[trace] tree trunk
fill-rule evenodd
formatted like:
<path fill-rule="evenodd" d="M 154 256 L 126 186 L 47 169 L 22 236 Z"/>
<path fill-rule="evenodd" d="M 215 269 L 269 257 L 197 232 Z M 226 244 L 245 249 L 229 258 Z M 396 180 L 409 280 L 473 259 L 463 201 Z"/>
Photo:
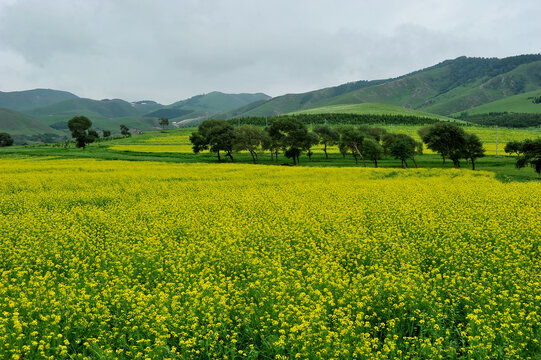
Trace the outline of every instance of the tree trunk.
<path fill-rule="evenodd" d="M 274 151 L 272 150 L 270 151 L 271 157 L 271 161 L 274 161 Z"/>
<path fill-rule="evenodd" d="M 221 162 L 220 150 L 219 149 L 217 153 L 218 157 L 218 161 Z"/>
<path fill-rule="evenodd" d="M 378 167 L 377 159 L 374 159 L 375 168 L 379 168 Z"/>
<path fill-rule="evenodd" d="M 356 151 L 360 157 L 362 161 L 363 165 L 363 167 L 366 167 L 366 163 L 364 158 L 362 154 L 359 150 L 356 144 L 354 146 Z"/>
<path fill-rule="evenodd" d="M 443 164 L 445 165 L 446 163 L 446 159 L 444 155 L 441 155 L 443 160 Z"/>
<path fill-rule="evenodd" d="M 328 160 L 327 145 L 326 141 L 324 144 L 325 145 L 324 147 L 325 159 Z"/>
<path fill-rule="evenodd" d="M 250 153 L 252 157 L 254 165 L 255 163 L 256 165 L 256 161 L 253 151 L 250 150 Z"/>
<path fill-rule="evenodd" d="M 234 159 L 230 151 L 228 151 L 227 154 L 228 158 L 229 156 L 231 160 L 231 162 L 234 162 Z"/>
<path fill-rule="evenodd" d="M 418 168 L 418 166 L 414 157 L 412 157 L 411 160 L 413 161 L 415 168 Z"/>
<path fill-rule="evenodd" d="M 473 157 L 471 158 L 472 166 L 472 170 L 475 170 L 475 162 Z"/>
<path fill-rule="evenodd" d="M 357 165 L 358 165 L 358 161 L 357 154 L 354 152 L 353 151 L 353 155 L 355 159 Z"/>
<path fill-rule="evenodd" d="M 275 160 L 277 164 L 278 162 L 278 149 L 276 149 L 275 152 Z"/>

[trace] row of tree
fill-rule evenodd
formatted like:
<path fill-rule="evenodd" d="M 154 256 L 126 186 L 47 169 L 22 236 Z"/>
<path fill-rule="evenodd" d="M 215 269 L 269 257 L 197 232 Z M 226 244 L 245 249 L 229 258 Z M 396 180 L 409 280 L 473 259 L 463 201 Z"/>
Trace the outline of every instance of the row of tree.
<path fill-rule="evenodd" d="M 92 121 L 85 116 L 76 116 L 68 121 L 68 127 L 71 133 L 72 138 L 74 138 L 76 142 L 76 146 L 85 149 L 87 144 L 91 143 L 97 140 L 100 136 L 97 130 L 92 128 Z M 121 135 L 126 137 L 131 136 L 129 128 L 126 125 L 122 124 L 120 126 L 120 131 Z M 102 130 L 102 136 L 106 138 L 111 136 L 111 130 Z"/>
<path fill-rule="evenodd" d="M 499 126 L 513 128 L 520 128 L 541 126 L 541 114 L 529 113 L 518 113 L 498 112 L 494 112 L 483 114 L 477 114 L 469 115 L 465 112 L 460 114 L 459 119 L 475 124 L 486 126 Z"/>
<path fill-rule="evenodd" d="M 422 154 L 423 144 L 404 134 L 392 134 L 381 128 L 364 125 L 332 127 L 325 125 L 316 126 L 312 132 L 308 131 L 307 127 L 295 117 L 280 117 L 266 128 L 245 124 L 234 128 L 228 121 L 212 119 L 204 121 L 190 137 L 194 153 L 206 150 L 216 153 L 220 162 L 222 152 L 234 162 L 233 152 L 248 151 L 254 163 L 258 160 L 258 151 L 270 151 L 271 159 L 277 162 L 281 150 L 286 157 L 292 159 L 294 165 L 299 163 L 301 154 L 305 151 L 311 162 L 313 153 L 312 148 L 321 143 L 326 159 L 328 159 L 328 146 L 337 146 L 344 157 L 349 154 L 354 157 L 357 164 L 360 160 L 365 167 L 367 160 L 372 161 L 376 168 L 382 156 L 391 156 L 401 161 L 402 167 L 408 167 L 407 161 L 411 160 L 416 168 L 415 155 Z M 451 159 L 455 167 L 460 167 L 460 159 L 468 159 L 472 164 L 472 168 L 475 169 L 475 160 L 485 155 L 481 140 L 474 134 L 468 134 L 460 127 L 452 123 L 437 123 L 420 129 L 419 134 L 428 148 L 440 154 L 445 164 L 446 159 Z"/>
<path fill-rule="evenodd" d="M 340 125 L 381 124 L 423 125 L 439 123 L 439 119 L 407 115 L 371 114 L 328 113 L 330 114 L 303 114 L 281 115 L 266 117 L 261 117 L 255 116 L 234 118 L 227 120 L 230 124 L 239 126 L 246 124 L 261 126 L 269 126 L 275 121 L 285 118 L 293 118 L 306 125 L 315 124 Z"/>

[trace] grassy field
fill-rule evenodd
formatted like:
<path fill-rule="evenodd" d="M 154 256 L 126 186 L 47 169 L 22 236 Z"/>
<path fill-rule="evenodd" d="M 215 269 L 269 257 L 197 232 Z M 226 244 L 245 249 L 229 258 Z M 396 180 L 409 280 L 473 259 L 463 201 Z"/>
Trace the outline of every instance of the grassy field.
<path fill-rule="evenodd" d="M 335 113 L 360 114 L 387 115 L 394 115 L 413 116 L 444 120 L 445 121 L 455 121 L 457 120 L 443 116 L 410 109 L 392 105 L 375 103 L 365 103 L 359 104 L 334 105 L 310 109 L 294 112 L 291 114 L 337 114 Z"/>
<path fill-rule="evenodd" d="M 204 152 L 200 154 L 193 154 L 189 140 L 189 136 L 196 128 L 185 128 L 172 130 L 148 132 L 144 134 L 131 137 L 104 141 L 90 144 L 86 150 L 76 149 L 72 143 L 68 148 L 58 145 L 17 146 L 0 149 L 0 157 L 6 156 L 15 157 L 33 156 L 63 158 L 93 158 L 107 160 L 157 161 L 185 163 L 215 163 L 217 159 L 215 154 Z M 487 151 L 487 156 L 478 160 L 476 164 L 479 169 L 494 172 L 498 179 L 503 181 L 518 180 L 535 180 L 539 178 L 532 168 L 515 169 L 515 157 L 506 155 L 503 150 L 506 142 L 514 140 L 523 140 L 527 138 L 536 138 L 541 136 L 541 129 L 498 129 L 498 156 L 496 156 L 496 128 L 467 126 L 465 130 L 478 134 L 482 140 Z M 322 146 L 318 146 L 313 149 L 314 153 L 311 163 L 306 155 L 301 156 L 300 166 L 320 167 L 343 167 L 356 166 L 354 159 L 350 156 L 343 158 L 336 147 L 329 147 L 329 160 L 325 160 Z M 448 161 L 444 166 L 440 157 L 426 149 L 423 155 L 415 157 L 419 167 L 428 168 L 451 168 L 452 164 Z M 394 125 L 385 125 L 386 130 L 395 133 L 405 133 L 419 140 L 417 133 L 418 126 Z M 278 162 L 271 161 L 270 153 L 260 153 L 259 163 L 268 165 L 285 164 L 291 164 L 290 160 L 281 155 Z M 400 168 L 400 161 L 389 157 L 377 162 L 379 166 L 385 168 Z M 234 153 L 235 161 L 243 163 L 251 163 L 251 158 L 249 153 Z M 470 165 L 463 161 L 462 166 L 467 169 Z M 370 162 L 367 166 L 374 166 Z"/>
<path fill-rule="evenodd" d="M 500 183 L 490 173 L 439 169 L 386 169 L 299 167 L 278 167 L 242 164 L 182 164 L 84 159 L 33 158 L 0 159 L 0 294 L 0 357 L 7 359 L 53 358 L 58 359 L 312 359 L 349 358 L 368 359 L 473 358 L 538 359 L 540 351 L 541 300 L 540 215 L 538 203 L 541 183 Z"/>
<path fill-rule="evenodd" d="M 541 104 L 534 104 L 532 101 L 532 97 L 541 97 L 541 90 L 536 90 L 509 97 L 466 110 L 469 115 L 480 114 L 484 114 L 494 112 L 503 112 L 526 113 L 541 113 Z M 453 115 L 460 115 L 460 112 Z"/>

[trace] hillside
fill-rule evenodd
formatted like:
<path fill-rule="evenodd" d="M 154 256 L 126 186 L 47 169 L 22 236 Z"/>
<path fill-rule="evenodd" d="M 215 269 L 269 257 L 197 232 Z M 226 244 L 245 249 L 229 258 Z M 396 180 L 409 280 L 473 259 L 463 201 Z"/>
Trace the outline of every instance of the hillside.
<path fill-rule="evenodd" d="M 0 108 L 6 108 L 21 111 L 29 110 L 34 108 L 46 106 L 67 100 L 79 98 L 77 96 L 69 92 L 47 89 L 36 89 L 32 90 L 7 92 L 0 92 Z"/>
<path fill-rule="evenodd" d="M 226 118 L 240 116 L 267 116 L 331 105 L 370 103 L 381 103 L 446 115 L 461 111 L 510 96 L 541 88 L 541 55 L 522 55 L 501 59 L 472 58 L 462 57 L 452 60 L 448 60 L 436 65 L 398 78 L 368 82 L 358 82 L 300 94 L 290 94 L 278 97 L 265 102 L 219 114 Z"/>
<path fill-rule="evenodd" d="M 207 94 L 195 96 L 185 100 L 179 101 L 161 109 L 149 113 L 144 116 L 151 117 L 166 117 L 175 121 L 193 118 L 206 117 L 213 115 L 218 112 L 238 108 L 257 101 L 266 100 L 270 98 L 268 95 L 262 93 L 250 94 L 227 94 L 219 92 L 212 92 Z"/>
<path fill-rule="evenodd" d="M 12 135 L 31 135 L 48 133 L 53 134 L 60 134 L 58 131 L 40 122 L 31 116 L 14 110 L 4 108 L 0 108 L 0 132 L 6 132 Z"/>
<path fill-rule="evenodd" d="M 67 117 L 79 115 L 84 115 L 90 117 L 100 117 L 115 118 L 129 116 L 139 116 L 140 114 L 136 107 L 132 104 L 123 100 L 118 99 L 108 100 L 110 99 L 99 100 L 95 100 L 83 98 L 78 98 L 76 99 L 68 100 L 55 104 L 35 109 L 29 112 L 31 114 L 35 116 L 50 116 L 59 115 Z"/>
<path fill-rule="evenodd" d="M 351 92 L 356 90 L 381 84 L 389 80 L 379 80 L 375 81 L 359 81 L 322 89 L 305 93 L 297 94 L 288 94 L 270 99 L 266 101 L 260 101 L 249 104 L 239 108 L 217 114 L 215 116 L 221 118 L 229 118 L 243 116 L 269 116 L 282 114 L 315 107 L 327 99 L 337 97 L 342 94 Z"/>
<path fill-rule="evenodd" d="M 447 117 L 435 114 L 428 113 L 392 105 L 373 103 L 364 103 L 362 104 L 336 105 L 328 106 L 304 110 L 292 113 L 293 114 L 360 114 L 383 115 L 393 115 L 414 116 L 426 118 L 432 118 L 446 121 L 453 120 Z"/>
<path fill-rule="evenodd" d="M 509 112 L 520 113 L 528 113 L 541 114 L 541 103 L 535 103 L 531 100 L 536 97 L 541 97 L 541 90 L 536 90 L 512 96 L 499 100 L 484 104 L 467 110 L 468 115 Z M 460 113 L 456 113 L 452 115 L 460 115 Z"/>

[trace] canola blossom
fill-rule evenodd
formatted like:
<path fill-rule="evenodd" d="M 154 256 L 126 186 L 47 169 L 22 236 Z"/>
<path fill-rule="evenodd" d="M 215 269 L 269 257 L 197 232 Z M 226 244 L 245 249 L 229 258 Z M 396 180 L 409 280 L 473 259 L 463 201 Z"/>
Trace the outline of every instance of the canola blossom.
<path fill-rule="evenodd" d="M 181 164 L 90 160 L 0 159 L 0 359 L 393 359 L 446 358 L 483 359 L 537 359 L 541 350 L 541 240 L 540 183 L 500 183 L 488 172 L 430 169 L 314 168 L 226 164 Z"/>

